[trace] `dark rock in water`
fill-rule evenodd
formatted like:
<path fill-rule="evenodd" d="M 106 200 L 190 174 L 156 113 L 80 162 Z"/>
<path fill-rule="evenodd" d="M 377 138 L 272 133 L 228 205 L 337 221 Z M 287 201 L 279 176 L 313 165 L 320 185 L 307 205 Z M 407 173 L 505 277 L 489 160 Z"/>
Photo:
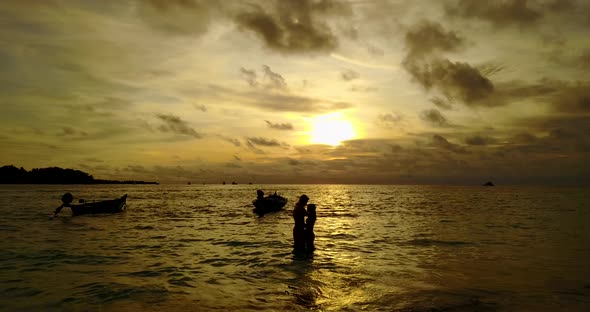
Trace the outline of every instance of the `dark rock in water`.
<path fill-rule="evenodd" d="M 490 181 L 489 181 L 485 183 L 484 182 L 483 186 L 496 186 Z"/>

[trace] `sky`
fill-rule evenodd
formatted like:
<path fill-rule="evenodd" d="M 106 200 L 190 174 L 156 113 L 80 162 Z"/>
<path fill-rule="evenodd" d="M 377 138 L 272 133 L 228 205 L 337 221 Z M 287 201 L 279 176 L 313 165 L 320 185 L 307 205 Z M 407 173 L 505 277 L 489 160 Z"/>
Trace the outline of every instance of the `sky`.
<path fill-rule="evenodd" d="M 130 179 L 176 183 L 230 183 L 457 184 L 480 184 L 490 180 L 498 184 L 528 183 L 537 184 L 581 183 L 590 181 L 590 1 L 578 0 L 438 0 L 348 0 L 265 0 L 25 1 L 7 0 L 0 3 L 0 165 L 14 165 L 28 170 L 54 166 L 81 170 L 101 179 Z"/>

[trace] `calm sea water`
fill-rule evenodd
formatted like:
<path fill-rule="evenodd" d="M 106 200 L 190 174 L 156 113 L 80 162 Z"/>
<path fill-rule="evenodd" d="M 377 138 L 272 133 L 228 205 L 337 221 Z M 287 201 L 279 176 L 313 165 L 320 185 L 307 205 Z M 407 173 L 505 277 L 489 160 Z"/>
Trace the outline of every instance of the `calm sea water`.
<path fill-rule="evenodd" d="M 0 185 L 0 311 L 208 311 L 212 310 L 437 311 L 590 311 L 590 191 L 582 188 L 512 187 L 294 185 L 160 185 L 90 186 Z M 316 252 L 310 257 L 292 255 L 292 219 L 289 213 L 299 195 L 306 193 L 318 207 L 316 227 Z M 121 214 L 71 217 L 68 207 L 56 218 L 49 218 L 66 190 L 80 198 L 107 199 L 129 194 L 127 211 Z M 257 188 L 270 192 L 278 191 L 290 200 L 285 211 L 258 218 L 250 211 Z"/>

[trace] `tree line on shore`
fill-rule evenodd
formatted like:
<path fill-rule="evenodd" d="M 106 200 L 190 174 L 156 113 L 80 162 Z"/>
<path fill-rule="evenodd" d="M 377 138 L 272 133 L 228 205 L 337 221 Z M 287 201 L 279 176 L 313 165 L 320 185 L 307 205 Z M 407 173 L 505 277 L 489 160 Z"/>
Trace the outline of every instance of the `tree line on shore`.
<path fill-rule="evenodd" d="M 37 168 L 28 171 L 21 167 L 19 168 L 12 165 L 7 165 L 0 168 L 0 184 L 159 184 L 156 182 L 151 182 L 127 180 L 126 181 L 108 180 L 96 179 L 91 175 L 83 171 L 72 169 L 65 169 L 57 167 Z"/>

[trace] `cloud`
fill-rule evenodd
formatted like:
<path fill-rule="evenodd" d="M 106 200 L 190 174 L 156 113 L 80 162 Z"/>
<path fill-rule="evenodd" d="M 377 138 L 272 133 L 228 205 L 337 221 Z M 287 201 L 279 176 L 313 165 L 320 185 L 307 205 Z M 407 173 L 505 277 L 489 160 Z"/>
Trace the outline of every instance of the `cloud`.
<path fill-rule="evenodd" d="M 258 84 L 257 79 L 257 75 L 255 70 L 249 70 L 242 67 L 240 70 L 241 75 L 243 76 L 251 87 L 256 87 Z"/>
<path fill-rule="evenodd" d="M 429 100 L 434 104 L 434 105 L 441 109 L 448 110 L 452 109 L 452 105 L 451 102 L 440 97 L 434 97 Z"/>
<path fill-rule="evenodd" d="M 512 138 L 508 141 L 515 143 L 531 143 L 536 142 L 538 138 L 534 135 L 528 132 L 522 132 L 512 135 Z"/>
<path fill-rule="evenodd" d="M 436 52 L 450 52 L 455 51 L 463 45 L 464 40 L 452 31 L 447 31 L 439 24 L 428 21 L 424 21 L 417 24 L 405 34 L 405 41 L 408 52 L 406 59 L 411 61 L 425 57 Z"/>
<path fill-rule="evenodd" d="M 404 59 L 402 64 L 415 80 L 428 90 L 435 89 L 443 94 L 448 101 L 444 102 L 438 97 L 433 103 L 446 107 L 450 106 L 449 101 L 456 99 L 470 106 L 493 106 L 502 104 L 491 101 L 485 101 L 494 91 L 494 84 L 476 68 L 467 63 L 459 62 L 453 62 L 437 55 L 441 52 L 450 52 L 457 51 L 463 44 L 463 39 L 454 32 L 445 30 L 440 24 L 425 21 L 416 25 L 406 33 L 405 40 L 408 53 Z"/>
<path fill-rule="evenodd" d="M 79 131 L 71 127 L 67 126 L 63 127 L 62 126 L 61 132 L 56 135 L 59 136 L 71 136 L 69 137 L 77 136 L 81 136 L 85 137 L 88 136 L 88 133 L 83 131 Z"/>
<path fill-rule="evenodd" d="M 488 136 L 480 135 L 473 135 L 465 138 L 465 143 L 469 145 L 476 146 L 484 146 L 495 143 L 497 141 L 493 138 Z"/>
<path fill-rule="evenodd" d="M 219 135 L 219 137 L 223 140 L 232 144 L 237 147 L 240 147 L 242 145 L 239 139 L 227 137 L 222 135 Z"/>
<path fill-rule="evenodd" d="M 247 91 L 236 90 L 225 86 L 209 84 L 209 85 L 193 87 L 180 90 L 190 96 L 206 94 L 208 101 L 218 101 L 220 100 L 240 103 L 240 106 L 247 106 L 269 111 L 307 113 L 327 113 L 354 107 L 355 105 L 347 102 L 326 100 L 319 98 L 309 97 L 282 92 L 276 92 L 267 90 L 255 89 L 251 89 Z"/>
<path fill-rule="evenodd" d="M 263 146 L 266 147 L 282 147 L 286 145 L 285 143 L 281 143 L 278 141 L 274 139 L 269 139 L 261 137 L 250 137 L 246 138 L 246 140 L 249 145 Z"/>
<path fill-rule="evenodd" d="M 262 69 L 263 77 L 266 82 L 262 86 L 266 89 L 274 89 L 283 91 L 287 89 L 287 84 L 285 80 L 282 75 L 273 71 L 268 65 L 262 65 Z M 242 67 L 240 70 L 240 73 L 251 87 L 256 87 L 260 85 L 259 81 L 257 79 L 257 74 L 255 70 L 249 70 Z"/>
<path fill-rule="evenodd" d="M 420 115 L 421 119 L 426 121 L 437 126 L 444 127 L 449 126 L 448 120 L 436 109 L 428 109 L 430 110 L 426 110 L 422 111 Z"/>
<path fill-rule="evenodd" d="M 432 143 L 435 147 L 450 151 L 454 153 L 463 154 L 467 153 L 469 152 L 459 145 L 451 143 L 445 138 L 440 135 L 436 134 L 432 136 Z"/>
<path fill-rule="evenodd" d="M 404 118 L 403 115 L 396 113 L 387 113 L 385 114 L 379 114 L 377 117 L 377 125 L 387 128 L 392 128 L 396 126 L 400 126 Z"/>
<path fill-rule="evenodd" d="M 354 80 L 360 78 L 360 74 L 359 73 L 352 70 L 345 70 L 340 73 L 342 79 L 346 81 L 349 81 Z"/>
<path fill-rule="evenodd" d="M 492 1 L 466 0 L 460 0 L 446 6 L 446 12 L 447 16 L 480 19 L 489 22 L 496 27 L 506 27 L 511 26 L 530 27 L 535 25 L 548 14 L 561 12 L 573 9 L 575 5 L 574 1 L 568 0 L 538 1 L 516 0 Z"/>
<path fill-rule="evenodd" d="M 265 138 L 261 137 L 247 137 L 246 140 L 246 144 L 249 149 L 255 153 L 260 154 L 266 154 L 264 150 L 258 148 L 259 146 L 263 147 L 280 148 L 286 148 L 290 146 L 286 143 L 283 143 L 278 141 L 274 139 Z"/>
<path fill-rule="evenodd" d="M 351 103 L 343 102 L 328 101 L 301 96 L 284 94 L 264 93 L 252 93 L 249 104 L 265 109 L 274 111 L 293 112 L 316 113 L 332 112 L 333 111 L 347 109 L 355 106 Z"/>
<path fill-rule="evenodd" d="M 487 100 L 494 94 L 494 84 L 477 69 L 466 63 L 458 62 L 454 62 L 444 59 L 433 59 L 430 63 L 406 62 L 404 66 L 420 84 L 428 90 L 433 88 L 438 90 L 446 97 L 450 99 L 457 99 L 469 106 L 495 106 L 505 104 L 501 102 Z"/>
<path fill-rule="evenodd" d="M 240 164 L 231 162 L 229 163 L 224 164 L 225 167 L 232 168 L 242 168 L 242 166 Z"/>
<path fill-rule="evenodd" d="M 369 153 L 374 153 L 380 155 L 401 151 L 403 148 L 398 144 L 401 140 L 387 139 L 356 139 L 354 140 L 348 140 L 344 142 L 340 145 L 335 148 L 328 150 L 332 153 L 329 155 L 336 157 L 345 155 L 349 156 L 354 155 L 361 155 Z"/>
<path fill-rule="evenodd" d="M 207 107 L 205 105 L 201 104 L 202 105 L 194 104 L 193 105 L 194 108 L 203 112 L 207 112 Z"/>
<path fill-rule="evenodd" d="M 522 26 L 530 25 L 536 22 L 542 15 L 542 13 L 529 7 L 526 0 L 512 0 L 491 2 L 472 0 L 460 0 L 455 7 L 449 6 L 446 11 L 451 16 L 458 16 L 472 18 L 479 18 L 490 22 L 497 26 L 505 26 L 515 24 Z"/>
<path fill-rule="evenodd" d="M 264 75 L 269 81 L 267 85 L 268 88 L 275 89 L 286 89 L 287 85 L 284 79 L 280 74 L 273 72 L 269 66 L 265 65 L 262 66 Z"/>
<path fill-rule="evenodd" d="M 199 0 L 141 0 L 135 9 L 141 19 L 147 24 L 156 29 L 169 34 L 182 35 L 202 35 L 207 31 L 211 21 L 220 15 L 221 8 L 219 4 L 213 1 Z"/>
<path fill-rule="evenodd" d="M 535 82 L 515 81 L 509 81 L 497 84 L 497 88 L 489 101 L 493 100 L 497 103 L 505 103 L 511 100 L 524 99 L 534 100 L 538 103 L 547 104 L 556 112 L 569 113 L 585 113 L 590 112 L 590 83 L 587 81 L 567 81 L 543 78 Z"/>
<path fill-rule="evenodd" d="M 553 85 L 551 89 L 556 91 L 551 94 L 551 98 L 550 100 L 555 110 L 563 112 L 578 113 L 590 113 L 590 83 L 586 82 L 568 82 L 554 81 L 548 83 Z"/>
<path fill-rule="evenodd" d="M 273 129 L 282 130 L 293 130 L 293 125 L 290 123 L 273 123 L 267 120 L 265 120 L 269 128 Z"/>
<path fill-rule="evenodd" d="M 578 61 L 587 66 L 590 65 L 590 49 L 586 49 L 579 55 L 578 60 Z"/>
<path fill-rule="evenodd" d="M 171 114 L 156 114 L 157 118 L 165 123 L 158 128 L 161 132 L 171 132 L 179 134 L 188 135 L 193 137 L 199 139 L 203 137 L 202 135 L 198 133 L 184 121 L 180 119 L 180 117 L 175 116 Z"/>
<path fill-rule="evenodd" d="M 302 0 L 300 1 L 277 1 L 275 6 L 266 8 L 256 5 L 252 5 L 250 11 L 237 14 L 235 21 L 242 29 L 253 32 L 260 37 L 268 48 L 283 53 L 301 53 L 314 52 L 327 53 L 335 50 L 338 45 L 338 39 L 332 32 L 330 26 L 323 20 L 330 15 L 341 15 L 350 14 L 347 2 L 333 1 L 322 1 Z"/>
<path fill-rule="evenodd" d="M 374 87 L 366 86 L 352 85 L 349 90 L 352 92 L 358 92 L 365 93 L 374 92 L 378 90 L 378 88 Z"/>

